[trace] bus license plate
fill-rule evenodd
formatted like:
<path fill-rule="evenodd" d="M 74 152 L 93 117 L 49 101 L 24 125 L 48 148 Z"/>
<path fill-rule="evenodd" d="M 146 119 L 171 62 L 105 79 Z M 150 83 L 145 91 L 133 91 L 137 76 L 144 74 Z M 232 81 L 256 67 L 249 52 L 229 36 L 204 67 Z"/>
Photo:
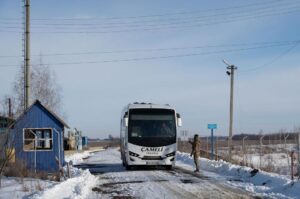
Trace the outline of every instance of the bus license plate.
<path fill-rule="evenodd" d="M 155 161 L 147 161 L 146 164 L 149 165 L 156 165 L 158 163 Z"/>

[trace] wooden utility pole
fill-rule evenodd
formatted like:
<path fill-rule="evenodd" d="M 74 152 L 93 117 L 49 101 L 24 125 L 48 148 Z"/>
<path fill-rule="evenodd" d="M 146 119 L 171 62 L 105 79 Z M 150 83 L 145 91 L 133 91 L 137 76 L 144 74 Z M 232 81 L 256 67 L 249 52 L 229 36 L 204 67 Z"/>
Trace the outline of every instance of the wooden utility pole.
<path fill-rule="evenodd" d="M 225 60 L 222 61 L 227 65 L 227 72 L 225 73 L 231 77 L 230 80 L 230 114 L 229 127 L 229 131 L 228 144 L 229 152 L 228 159 L 230 163 L 232 159 L 232 139 L 233 121 L 233 99 L 234 81 L 234 70 L 238 69 L 237 68 L 236 66 L 230 64 Z"/>
<path fill-rule="evenodd" d="M 8 98 L 8 116 L 9 118 L 13 118 L 12 111 L 12 109 L 11 98 Z"/>
<path fill-rule="evenodd" d="M 25 0 L 25 37 L 24 48 L 25 52 L 24 61 L 24 73 L 25 71 L 24 78 L 24 109 L 25 111 L 28 107 L 30 102 L 29 103 L 30 97 L 30 0 Z"/>
<path fill-rule="evenodd" d="M 300 179 L 300 174 L 299 176 L 300 172 L 300 132 L 298 132 L 297 148 L 298 156 L 298 169 L 297 167 L 298 173 L 298 177 L 299 175 L 298 179 Z"/>

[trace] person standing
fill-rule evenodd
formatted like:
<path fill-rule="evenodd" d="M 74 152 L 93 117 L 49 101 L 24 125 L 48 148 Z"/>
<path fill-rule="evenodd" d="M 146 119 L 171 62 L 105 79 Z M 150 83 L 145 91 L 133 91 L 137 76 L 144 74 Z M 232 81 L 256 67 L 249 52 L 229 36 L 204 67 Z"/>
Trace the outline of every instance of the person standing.
<path fill-rule="evenodd" d="M 190 142 L 189 140 L 190 144 L 192 144 L 192 151 L 190 155 L 191 157 L 194 156 L 194 161 L 196 168 L 197 169 L 193 172 L 199 172 L 200 165 L 199 165 L 200 149 L 200 142 L 198 134 L 195 134 L 194 137 L 193 143 L 191 140 Z"/>

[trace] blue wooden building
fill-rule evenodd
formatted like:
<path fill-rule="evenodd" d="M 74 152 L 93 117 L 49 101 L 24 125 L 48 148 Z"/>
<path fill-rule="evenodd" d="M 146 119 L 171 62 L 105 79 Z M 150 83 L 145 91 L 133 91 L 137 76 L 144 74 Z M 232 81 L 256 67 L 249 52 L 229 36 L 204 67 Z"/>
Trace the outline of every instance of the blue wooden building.
<path fill-rule="evenodd" d="M 58 162 L 62 165 L 64 165 L 64 149 L 63 145 L 64 135 L 64 127 L 69 128 L 68 125 L 49 109 L 42 105 L 40 101 L 36 100 L 15 122 L 11 127 L 12 133 L 14 137 L 15 155 L 16 161 L 20 161 L 25 164 L 27 168 L 39 171 L 54 172 L 59 170 Z"/>

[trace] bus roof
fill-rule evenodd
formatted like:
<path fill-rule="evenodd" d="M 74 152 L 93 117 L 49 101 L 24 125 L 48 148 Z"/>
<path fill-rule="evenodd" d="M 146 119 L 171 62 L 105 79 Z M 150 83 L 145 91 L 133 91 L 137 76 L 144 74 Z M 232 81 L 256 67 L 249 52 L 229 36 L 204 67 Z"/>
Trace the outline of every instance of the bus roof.
<path fill-rule="evenodd" d="M 138 103 L 136 102 L 132 104 L 128 104 L 124 109 L 151 109 L 169 109 L 173 110 L 175 109 L 168 104 L 161 104 L 145 103 Z"/>

